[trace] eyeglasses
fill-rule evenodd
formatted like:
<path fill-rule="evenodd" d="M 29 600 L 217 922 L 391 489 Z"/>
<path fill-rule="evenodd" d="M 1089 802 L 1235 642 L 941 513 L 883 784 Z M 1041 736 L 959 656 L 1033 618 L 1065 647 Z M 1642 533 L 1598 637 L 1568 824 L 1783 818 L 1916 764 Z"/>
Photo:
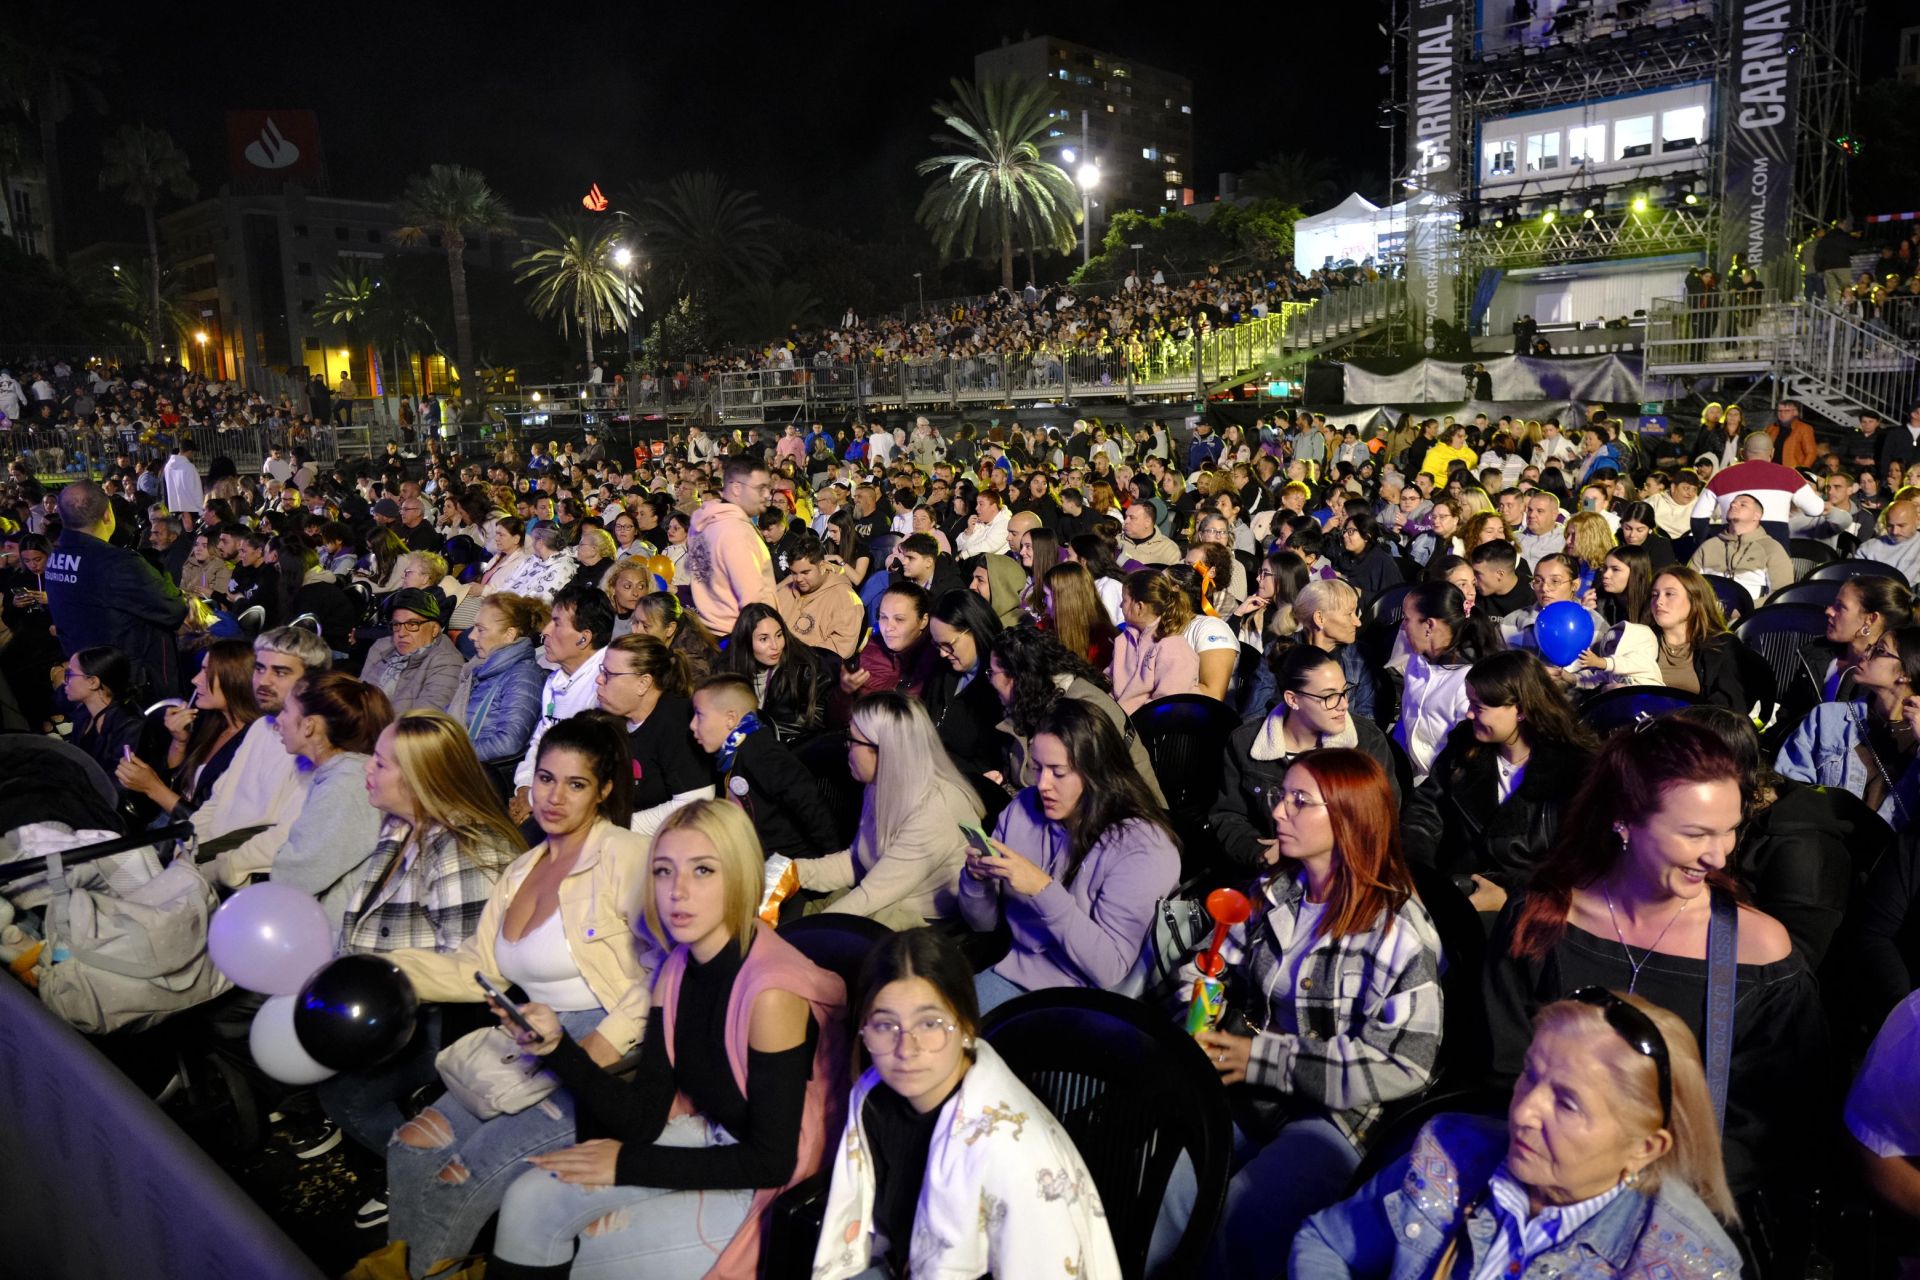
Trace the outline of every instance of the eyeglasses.
<path fill-rule="evenodd" d="M 393 630 L 411 634 L 417 632 L 421 629 L 430 625 L 438 625 L 437 621 L 426 619 L 415 619 L 413 620 L 394 620 L 391 624 Z"/>
<path fill-rule="evenodd" d="M 1297 811 L 1317 807 L 1327 807 L 1327 802 L 1323 799 L 1317 799 L 1301 790 L 1281 790 L 1274 793 L 1274 808 L 1291 807 Z"/>
<path fill-rule="evenodd" d="M 642 672 L 614 671 L 603 666 L 597 675 L 597 679 L 604 683 L 616 678 L 640 676 L 647 674 Z"/>
<path fill-rule="evenodd" d="M 1609 1025 L 1634 1050 L 1652 1060 L 1657 1071 L 1659 1096 L 1662 1110 L 1662 1128 L 1671 1124 L 1672 1085 L 1670 1060 L 1666 1043 L 1657 1027 L 1648 1015 L 1610 990 L 1597 985 L 1583 987 L 1571 992 L 1566 998 L 1602 1010 Z"/>
<path fill-rule="evenodd" d="M 904 1038 L 910 1038 L 916 1049 L 922 1052 L 937 1053 L 945 1048 L 956 1028 L 954 1023 L 944 1017 L 928 1016 L 909 1027 L 888 1019 L 870 1019 L 861 1026 L 860 1033 L 869 1053 L 898 1052 Z"/>
<path fill-rule="evenodd" d="M 1897 649 L 1881 641 L 1868 651 L 1865 656 L 1868 660 L 1875 659 L 1898 660 L 1900 656 Z"/>
<path fill-rule="evenodd" d="M 1357 684 L 1349 683 L 1339 689 L 1323 693 L 1315 693 L 1304 691 L 1295 691 L 1298 697 L 1315 699 L 1328 709 L 1346 703 L 1357 689 Z"/>
<path fill-rule="evenodd" d="M 857 747 L 878 752 L 877 744 L 854 735 L 849 731 L 848 741 L 849 747 Z"/>
<path fill-rule="evenodd" d="M 1546 587 L 1555 588 L 1572 586 L 1572 579 L 1563 576 L 1549 577 L 1536 575 L 1531 578 L 1531 584 L 1536 587 Z"/>

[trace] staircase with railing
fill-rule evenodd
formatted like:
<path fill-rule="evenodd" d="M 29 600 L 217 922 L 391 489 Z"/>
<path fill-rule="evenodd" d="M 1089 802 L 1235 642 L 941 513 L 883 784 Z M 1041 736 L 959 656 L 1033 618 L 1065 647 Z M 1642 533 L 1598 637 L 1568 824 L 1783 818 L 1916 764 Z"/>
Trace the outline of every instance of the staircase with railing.
<path fill-rule="evenodd" d="M 1745 294 L 1702 295 L 1655 300 L 1649 310 L 1645 355 L 1646 376 L 1682 379 L 1743 374 L 1775 377 L 1783 391 L 1818 416 L 1851 428 L 1863 411 L 1872 410 L 1888 421 L 1902 422 L 1920 397 L 1920 345 L 1915 342 L 1907 313 L 1882 311 L 1871 318 L 1813 299 L 1786 299 L 1756 291 Z"/>

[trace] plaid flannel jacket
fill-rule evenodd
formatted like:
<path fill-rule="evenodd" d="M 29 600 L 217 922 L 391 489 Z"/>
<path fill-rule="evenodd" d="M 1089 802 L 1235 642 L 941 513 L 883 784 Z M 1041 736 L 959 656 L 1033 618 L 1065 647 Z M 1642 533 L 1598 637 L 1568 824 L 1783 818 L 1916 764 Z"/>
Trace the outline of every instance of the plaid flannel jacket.
<path fill-rule="evenodd" d="M 407 848 L 411 824 L 390 816 L 383 825 L 375 849 L 363 865 L 344 914 L 339 954 L 421 949 L 451 953 L 475 930 L 498 878 L 461 853 L 456 836 L 438 828 Z M 404 846 L 408 852 L 400 870 L 382 887 L 381 880 Z M 504 849 L 494 851 L 496 867 L 504 869 L 517 851 Z"/>
<path fill-rule="evenodd" d="M 1247 1084 L 1320 1107 L 1361 1151 L 1386 1103 L 1419 1093 L 1430 1083 L 1443 1035 L 1439 936 L 1423 906 L 1411 898 L 1389 919 L 1366 931 L 1337 938 L 1299 934 L 1299 909 L 1305 895 L 1304 877 L 1275 879 L 1262 890 L 1267 909 L 1231 929 L 1221 951 L 1229 972 L 1229 999 L 1257 1027 L 1247 1072 Z M 1191 963 L 1184 972 L 1189 985 L 1199 974 Z"/>

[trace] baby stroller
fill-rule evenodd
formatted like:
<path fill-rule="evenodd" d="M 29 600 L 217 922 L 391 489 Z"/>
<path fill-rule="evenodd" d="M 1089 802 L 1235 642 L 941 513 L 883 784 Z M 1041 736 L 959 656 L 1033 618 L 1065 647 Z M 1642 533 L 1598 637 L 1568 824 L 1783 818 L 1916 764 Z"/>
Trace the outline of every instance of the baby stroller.
<path fill-rule="evenodd" d="M 49 736 L 0 734 L 0 960 L 37 991 L 44 1005 L 91 1039 L 98 1048 L 203 1143 L 239 1150 L 251 1149 L 263 1135 L 260 1096 L 245 1047 L 247 1016 L 223 1010 L 248 998 L 215 969 L 207 954 L 207 928 L 218 902 L 211 887 L 184 861 L 163 869 L 160 848 L 192 836 L 191 824 L 128 831 L 117 806 L 118 789 L 94 761 L 78 748 Z"/>

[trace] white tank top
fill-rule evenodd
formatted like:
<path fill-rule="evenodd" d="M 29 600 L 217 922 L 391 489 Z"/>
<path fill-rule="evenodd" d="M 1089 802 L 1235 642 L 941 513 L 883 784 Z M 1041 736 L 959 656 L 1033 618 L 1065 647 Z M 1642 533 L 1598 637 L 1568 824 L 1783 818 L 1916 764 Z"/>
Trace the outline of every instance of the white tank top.
<path fill-rule="evenodd" d="M 557 1011 L 580 1011 L 600 1008 L 600 1002 L 583 978 L 570 950 L 560 912 L 556 909 L 547 919 L 516 942 L 509 942 L 502 932 L 496 941 L 496 962 L 503 978 L 522 987 L 530 1001 L 544 1004 Z"/>

